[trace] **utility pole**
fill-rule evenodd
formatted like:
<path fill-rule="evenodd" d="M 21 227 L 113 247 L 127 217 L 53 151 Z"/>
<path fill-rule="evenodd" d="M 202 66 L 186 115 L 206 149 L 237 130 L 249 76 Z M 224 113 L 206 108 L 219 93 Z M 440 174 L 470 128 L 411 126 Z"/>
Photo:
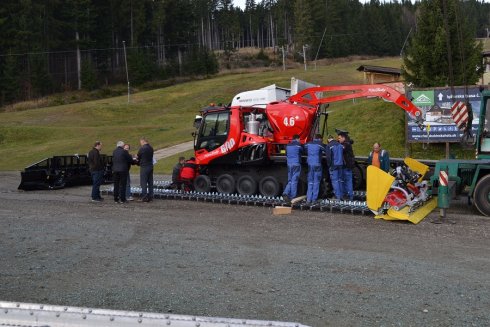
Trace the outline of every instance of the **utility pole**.
<path fill-rule="evenodd" d="M 406 37 L 400 52 L 400 57 L 404 56 L 403 55 L 403 53 L 405 46 L 412 31 L 412 28 L 410 28 L 409 33 L 408 31 L 407 37 Z"/>
<path fill-rule="evenodd" d="M 443 12 L 444 23 L 444 27 L 446 31 L 446 43 L 447 49 L 448 69 L 449 81 L 451 89 L 452 99 L 453 104 L 455 100 L 454 75 L 453 73 L 452 56 L 451 41 L 448 20 L 447 16 L 448 12 L 446 0 L 442 0 Z M 449 158 L 450 150 L 449 142 L 446 142 L 446 159 Z"/>
<path fill-rule="evenodd" d="M 303 45 L 303 53 L 304 63 L 304 67 L 305 71 L 307 71 L 307 67 L 306 54 L 306 50 L 308 47 L 307 43 L 306 45 Z"/>
<path fill-rule="evenodd" d="M 320 44 L 317 51 L 315 58 L 315 71 L 317 67 L 317 60 L 321 46 L 322 46 L 323 41 L 327 28 L 328 27 L 325 27 L 321 40 Z"/>
<path fill-rule="evenodd" d="M 125 62 L 126 75 L 127 79 L 128 98 L 128 105 L 130 102 L 130 86 L 128 70 L 127 61 L 126 50 L 125 41 L 123 41 L 123 46 Z"/>

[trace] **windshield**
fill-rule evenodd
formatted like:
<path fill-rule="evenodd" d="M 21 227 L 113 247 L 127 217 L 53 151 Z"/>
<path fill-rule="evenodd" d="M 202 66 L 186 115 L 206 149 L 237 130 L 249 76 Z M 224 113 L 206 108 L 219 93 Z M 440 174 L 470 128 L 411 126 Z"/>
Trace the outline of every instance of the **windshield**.
<path fill-rule="evenodd" d="M 197 149 L 205 149 L 209 151 L 214 150 L 225 142 L 227 138 L 229 126 L 229 112 L 222 112 L 216 113 L 209 114 L 205 116 L 200 130 L 196 146 Z"/>

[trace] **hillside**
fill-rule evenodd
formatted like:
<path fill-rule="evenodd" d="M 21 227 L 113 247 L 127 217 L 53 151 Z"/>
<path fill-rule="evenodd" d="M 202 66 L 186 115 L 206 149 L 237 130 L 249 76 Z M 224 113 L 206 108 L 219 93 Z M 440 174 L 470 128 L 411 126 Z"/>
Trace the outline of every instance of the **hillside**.
<path fill-rule="evenodd" d="M 135 150 L 140 136 L 147 136 L 156 149 L 192 140 L 193 121 L 200 108 L 212 102 L 228 103 L 236 93 L 276 83 L 280 86 L 289 87 L 291 76 L 322 85 L 347 84 L 362 83 L 362 74 L 355 70 L 359 65 L 366 64 L 399 67 L 400 63 L 399 58 L 385 58 L 372 60 L 356 60 L 325 66 L 318 66 L 316 71 L 312 67 L 306 72 L 301 69 L 281 70 L 223 75 L 210 79 L 185 83 L 132 95 L 129 105 L 126 96 L 66 105 L 14 112 L 0 112 L 0 170 L 19 170 L 32 163 L 49 156 L 79 153 L 87 153 L 96 139 L 104 143 L 103 153 L 111 153 L 117 140 L 121 139 L 132 144 Z M 354 149 L 357 155 L 367 155 L 373 142 L 379 141 L 391 152 L 392 156 L 404 156 L 404 112 L 394 105 L 380 100 L 371 99 L 352 102 L 337 103 L 330 105 L 329 131 L 333 134 L 333 128 L 340 128 L 349 130 L 355 140 Z M 156 172 L 169 172 L 175 158 L 171 158 L 158 163 L 156 167 Z M 442 151 L 433 151 L 436 147 L 432 146 L 430 153 L 417 153 L 418 157 L 437 158 L 442 155 Z"/>

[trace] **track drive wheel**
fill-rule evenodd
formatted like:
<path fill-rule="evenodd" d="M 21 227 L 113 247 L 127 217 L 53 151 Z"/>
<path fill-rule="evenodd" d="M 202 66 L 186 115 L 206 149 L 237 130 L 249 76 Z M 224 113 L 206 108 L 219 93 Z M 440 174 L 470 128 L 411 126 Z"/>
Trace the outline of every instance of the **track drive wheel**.
<path fill-rule="evenodd" d="M 196 177 L 193 183 L 194 185 L 194 190 L 198 192 L 209 192 L 211 188 L 211 182 L 210 178 L 206 175 L 200 175 Z"/>
<path fill-rule="evenodd" d="M 267 176 L 263 178 L 262 178 L 259 183 L 259 190 L 262 195 L 268 197 L 274 197 L 279 195 L 280 189 L 280 185 L 276 178 L 272 176 Z"/>
<path fill-rule="evenodd" d="M 224 174 L 219 176 L 216 182 L 216 187 L 219 193 L 231 194 L 235 192 L 235 180 L 233 176 L 229 174 Z"/>
<path fill-rule="evenodd" d="M 239 194 L 244 195 L 252 195 L 256 193 L 257 189 L 257 182 L 249 175 L 244 175 L 239 178 L 237 182 L 237 190 Z"/>
<path fill-rule="evenodd" d="M 475 188 L 474 193 L 473 200 L 474 198 L 474 204 L 481 213 L 486 216 L 490 216 L 490 174 L 488 174 L 481 178 L 478 182 Z"/>

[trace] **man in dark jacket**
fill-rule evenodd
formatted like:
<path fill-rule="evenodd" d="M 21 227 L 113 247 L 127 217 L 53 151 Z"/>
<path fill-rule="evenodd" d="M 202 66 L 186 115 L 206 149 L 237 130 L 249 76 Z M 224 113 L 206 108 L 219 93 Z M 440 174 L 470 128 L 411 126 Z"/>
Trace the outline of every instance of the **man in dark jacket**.
<path fill-rule="evenodd" d="M 352 147 L 352 142 L 349 137 L 348 132 L 342 131 L 338 131 L 338 138 L 339 142 L 343 147 L 343 153 L 344 165 L 342 171 L 342 180 L 343 200 L 353 200 L 353 178 L 352 171 L 355 166 L 355 159 Z"/>
<path fill-rule="evenodd" d="M 185 163 L 185 157 L 179 157 L 179 161 L 177 162 L 173 168 L 172 175 L 172 183 L 170 186 L 170 188 L 175 189 L 180 189 L 181 187 L 181 183 L 180 174 L 183 167 Z"/>
<path fill-rule="evenodd" d="M 103 182 L 104 170 L 104 166 L 102 158 L 100 154 L 100 151 L 102 147 L 102 143 L 100 141 L 96 141 L 92 149 L 88 154 L 88 158 L 89 170 L 91 174 L 92 180 L 93 186 L 92 184 L 91 200 L 95 202 L 99 202 L 103 200 L 100 194 L 100 186 Z"/>
<path fill-rule="evenodd" d="M 298 182 L 300 176 L 301 170 L 301 156 L 303 152 L 303 147 L 300 141 L 300 135 L 295 134 L 292 141 L 286 146 L 286 153 L 288 172 L 288 182 L 285 188 L 283 193 L 283 197 L 286 202 L 290 202 L 291 199 L 295 198 L 297 194 L 297 190 Z"/>
<path fill-rule="evenodd" d="M 308 142 L 304 147 L 305 147 L 307 153 L 308 173 L 307 178 L 308 182 L 307 193 L 307 203 L 312 203 L 317 201 L 319 192 L 320 184 L 322 177 L 322 157 L 325 153 L 325 147 L 322 141 L 322 135 L 317 134 L 312 142 Z"/>
<path fill-rule="evenodd" d="M 131 156 L 128 151 L 124 150 L 124 142 L 118 140 L 116 148 L 113 152 L 112 164 L 114 183 L 114 201 L 118 203 L 126 203 L 126 186 L 129 172 L 129 168 L 132 164 L 133 160 Z"/>
<path fill-rule="evenodd" d="M 146 138 L 142 137 L 140 140 L 140 144 L 141 146 L 138 152 L 137 157 L 138 163 L 140 167 L 140 184 L 142 189 L 141 198 L 141 202 L 148 202 L 152 201 L 153 197 L 153 164 L 154 166 L 153 157 L 154 151 Z"/>

